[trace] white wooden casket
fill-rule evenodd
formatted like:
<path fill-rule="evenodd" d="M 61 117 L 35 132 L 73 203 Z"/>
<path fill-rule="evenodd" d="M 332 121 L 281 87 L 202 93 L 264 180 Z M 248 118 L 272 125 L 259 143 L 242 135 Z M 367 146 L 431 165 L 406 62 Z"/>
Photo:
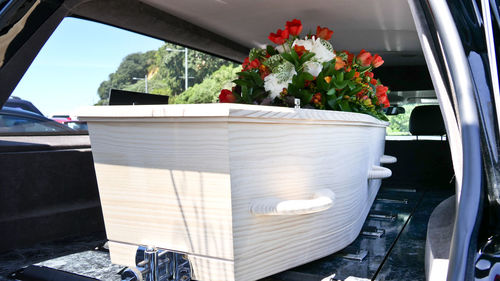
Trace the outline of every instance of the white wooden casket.
<path fill-rule="evenodd" d="M 380 186 L 381 178 L 390 176 L 390 169 L 379 167 L 384 148 L 385 129 L 388 124 L 367 115 L 353 113 L 235 104 L 206 104 L 198 105 L 113 106 L 87 108 L 80 112 L 79 119 L 88 122 L 95 167 L 112 263 L 135 267 L 135 253 L 138 245 L 151 245 L 159 248 L 188 253 L 193 269 L 194 279 L 206 281 L 255 280 L 331 254 L 347 246 L 357 237 Z"/>

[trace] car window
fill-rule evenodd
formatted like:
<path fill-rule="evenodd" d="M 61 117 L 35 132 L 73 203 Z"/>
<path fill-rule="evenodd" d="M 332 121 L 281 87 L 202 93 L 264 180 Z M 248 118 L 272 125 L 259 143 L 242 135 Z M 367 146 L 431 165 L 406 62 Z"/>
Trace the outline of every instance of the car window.
<path fill-rule="evenodd" d="M 410 103 L 399 106 L 403 107 L 405 112 L 401 114 L 395 115 L 391 115 L 387 116 L 389 120 L 390 124 L 386 131 L 386 140 L 416 140 L 417 137 L 412 135 L 409 129 L 409 126 L 411 113 L 415 107 L 425 105 L 434 104 L 438 104 L 437 100 L 433 100 L 427 103 Z M 447 136 L 419 136 L 418 135 L 418 139 L 425 140 L 445 140 Z"/>
<path fill-rule="evenodd" d="M 96 105 L 108 105 L 111 89 L 132 92 L 169 96 L 168 103 L 207 103 L 216 102 L 221 89 L 232 87 L 231 82 L 242 67 L 229 61 L 211 55 L 122 29 L 86 20 L 70 17 L 63 20 L 44 46 L 12 94 L 12 100 L 30 102 L 45 116 L 68 127 L 86 131 L 86 124 L 75 122 L 78 110 L 82 107 Z M 32 125 L 29 129 L 24 127 L 23 131 L 35 132 L 37 128 L 46 133 L 46 127 L 42 125 Z"/>
<path fill-rule="evenodd" d="M 48 133 L 49 132 L 64 132 L 71 131 L 61 126 L 58 126 L 56 122 L 52 122 L 49 120 L 42 120 L 25 117 L 8 115 L 0 114 L 0 133 L 12 133 L 17 132 L 21 133 L 38 132 Z"/>

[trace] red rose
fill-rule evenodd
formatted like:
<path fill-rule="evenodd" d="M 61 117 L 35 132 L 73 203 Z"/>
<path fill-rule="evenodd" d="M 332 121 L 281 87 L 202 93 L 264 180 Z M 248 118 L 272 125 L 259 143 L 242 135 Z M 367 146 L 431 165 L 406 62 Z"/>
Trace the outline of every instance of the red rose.
<path fill-rule="evenodd" d="M 369 66 L 371 63 L 373 59 L 372 54 L 366 51 L 367 50 L 362 49 L 358 55 L 357 58 L 359 62 L 362 66 Z"/>
<path fill-rule="evenodd" d="M 372 85 L 377 85 L 377 80 L 375 79 L 371 79 L 370 82 Z"/>
<path fill-rule="evenodd" d="M 305 47 L 304 46 L 296 45 L 295 44 L 294 49 L 295 51 L 299 57 L 300 59 L 301 57 L 306 51 Z"/>
<path fill-rule="evenodd" d="M 381 85 L 380 85 L 376 87 L 376 95 L 378 100 L 378 104 L 382 104 L 384 105 L 383 107 L 385 108 L 390 106 L 390 105 L 387 94 L 388 88 L 388 87 Z"/>
<path fill-rule="evenodd" d="M 220 94 L 219 97 L 219 102 L 222 103 L 232 103 L 236 102 L 236 98 L 231 90 L 223 89 Z"/>
<path fill-rule="evenodd" d="M 259 60 L 257 59 L 255 59 L 251 62 L 250 63 L 248 56 L 244 61 L 242 67 L 243 67 L 243 71 L 245 71 L 258 68 L 261 64 Z"/>
<path fill-rule="evenodd" d="M 384 59 L 383 61 L 382 58 L 377 54 L 376 53 L 373 57 L 372 61 L 371 63 L 374 68 L 378 68 L 380 66 L 384 63 Z"/>
<path fill-rule="evenodd" d="M 378 98 L 378 104 L 383 104 L 383 108 L 386 108 L 390 106 L 389 100 L 388 99 L 387 94 L 384 93 L 384 94 L 376 98 Z"/>
<path fill-rule="evenodd" d="M 376 95 L 378 96 L 384 94 L 386 94 L 387 90 L 388 92 L 388 87 L 381 85 L 380 85 L 376 87 Z"/>
<path fill-rule="evenodd" d="M 278 29 L 277 33 L 270 33 L 269 37 L 267 38 L 276 44 L 280 45 L 284 44 L 289 37 L 289 32 L 286 28 L 285 30 Z"/>
<path fill-rule="evenodd" d="M 291 22 L 289 21 L 286 22 L 286 28 L 284 29 L 288 30 L 290 35 L 294 36 L 298 36 L 301 32 L 303 28 L 303 27 L 300 20 L 294 19 Z"/>
<path fill-rule="evenodd" d="M 325 40 L 330 40 L 330 39 L 334 32 L 325 27 L 326 28 L 322 28 L 319 26 L 317 26 L 316 36 L 317 38 L 321 38 Z"/>
<path fill-rule="evenodd" d="M 365 72 L 365 76 L 367 76 L 373 79 L 374 78 L 374 74 L 371 72 Z"/>
<path fill-rule="evenodd" d="M 347 64 L 348 63 L 350 65 L 352 65 L 354 57 L 354 54 L 351 53 L 347 51 L 346 52 L 348 56 Z"/>

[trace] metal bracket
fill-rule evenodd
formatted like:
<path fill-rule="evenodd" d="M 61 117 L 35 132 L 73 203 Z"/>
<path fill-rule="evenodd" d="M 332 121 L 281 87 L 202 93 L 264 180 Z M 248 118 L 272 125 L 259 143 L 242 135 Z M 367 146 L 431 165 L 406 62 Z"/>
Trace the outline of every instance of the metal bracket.
<path fill-rule="evenodd" d="M 364 228 L 363 228 L 361 232 L 361 235 L 373 238 L 379 238 L 385 234 L 385 230 L 384 229 L 380 229 L 374 226 L 368 226 Z"/>
<path fill-rule="evenodd" d="M 379 220 L 394 221 L 397 219 L 397 215 L 390 213 L 377 212 L 373 212 L 369 214 L 369 218 L 372 219 Z"/>
<path fill-rule="evenodd" d="M 408 204 L 408 199 L 398 199 L 382 198 L 377 198 L 376 201 L 382 203 L 387 203 L 404 204 Z"/>
<path fill-rule="evenodd" d="M 136 253 L 136 267 L 128 268 L 121 274 L 121 281 L 191 281 L 192 276 L 191 265 L 186 254 L 164 250 L 149 246 L 139 246 L 139 247 Z"/>
<path fill-rule="evenodd" d="M 360 262 L 363 261 L 368 254 L 368 252 L 367 250 L 357 249 L 353 249 L 347 248 L 342 251 L 342 258 L 351 260 L 355 260 Z"/>

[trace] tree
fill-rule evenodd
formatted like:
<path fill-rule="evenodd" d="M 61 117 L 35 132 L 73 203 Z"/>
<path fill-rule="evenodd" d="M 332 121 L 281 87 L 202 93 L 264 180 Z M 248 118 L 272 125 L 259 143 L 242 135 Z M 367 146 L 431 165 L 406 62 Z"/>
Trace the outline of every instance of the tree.
<path fill-rule="evenodd" d="M 170 43 L 166 43 L 157 50 L 144 53 L 136 53 L 126 56 L 118 68 L 114 73 L 110 74 L 108 80 L 102 82 L 98 89 L 98 94 L 101 100 L 96 104 L 105 104 L 109 96 L 109 92 L 111 88 L 140 92 L 144 92 L 145 86 L 145 80 L 133 80 L 132 77 L 144 77 L 147 73 L 148 79 L 148 92 L 155 94 L 174 96 L 184 92 L 184 81 L 185 73 L 184 64 L 185 56 L 184 49 L 176 45 Z M 213 73 L 224 65 L 236 65 L 223 59 L 193 50 L 188 50 L 188 63 L 189 85 L 193 85 L 201 83 L 205 78 Z"/>
<path fill-rule="evenodd" d="M 155 51 L 150 51 L 145 53 L 135 53 L 128 55 L 123 59 L 116 72 L 109 75 L 109 79 L 101 83 L 98 89 L 98 94 L 100 98 L 100 102 L 109 98 L 109 92 L 111 88 L 123 89 L 124 87 L 137 82 L 132 78 L 137 77 L 144 77 L 148 73 L 148 69 L 153 65 L 155 61 L 154 59 Z"/>
<path fill-rule="evenodd" d="M 388 116 L 390 123 L 390 125 L 387 130 L 387 134 L 390 135 L 411 135 L 409 131 L 409 121 L 412 110 L 418 105 L 416 104 L 407 104 L 402 106 L 405 108 L 405 113 L 391 116 Z"/>
<path fill-rule="evenodd" d="M 234 80 L 237 72 L 241 70 L 241 66 L 228 65 L 224 65 L 218 70 L 213 73 L 205 79 L 199 84 L 194 85 L 180 95 L 176 97 L 172 100 L 172 103 L 180 104 L 205 103 L 212 103 L 217 102 L 220 91 L 225 88 L 230 89 L 233 85 L 232 80 Z"/>

